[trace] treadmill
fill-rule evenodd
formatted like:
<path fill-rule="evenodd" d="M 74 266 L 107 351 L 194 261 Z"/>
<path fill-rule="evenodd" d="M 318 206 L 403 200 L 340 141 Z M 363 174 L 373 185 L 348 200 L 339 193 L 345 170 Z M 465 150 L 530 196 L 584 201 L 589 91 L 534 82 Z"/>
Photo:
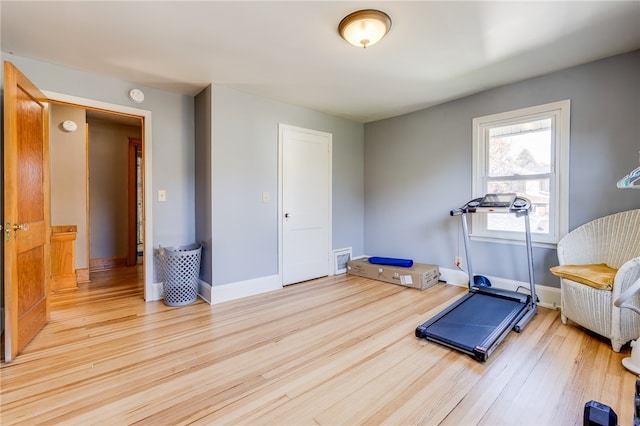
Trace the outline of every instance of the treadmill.
<path fill-rule="evenodd" d="M 426 322 L 416 328 L 415 333 L 416 337 L 435 342 L 470 355 L 480 362 L 484 362 L 512 330 L 520 332 L 537 312 L 529 215 L 531 204 L 529 200 L 512 193 L 506 194 L 488 194 L 483 197 L 471 200 L 462 207 L 450 211 L 451 216 L 460 216 L 462 224 L 469 279 L 469 292 L 464 296 Z M 514 291 L 493 288 L 486 286 L 476 285 L 472 269 L 466 214 L 495 213 L 514 214 L 518 217 L 523 217 L 525 222 L 526 246 L 529 274 L 530 294 L 525 294 Z"/>

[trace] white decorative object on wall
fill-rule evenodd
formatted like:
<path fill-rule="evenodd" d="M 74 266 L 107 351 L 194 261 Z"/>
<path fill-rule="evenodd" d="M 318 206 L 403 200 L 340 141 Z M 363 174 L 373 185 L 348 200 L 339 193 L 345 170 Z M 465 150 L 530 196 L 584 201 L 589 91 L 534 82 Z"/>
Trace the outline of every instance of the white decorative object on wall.
<path fill-rule="evenodd" d="M 62 124 L 63 129 L 68 132 L 72 132 L 76 131 L 78 127 L 76 123 L 74 121 L 70 120 L 65 120 Z"/>
<path fill-rule="evenodd" d="M 139 89 L 134 88 L 129 91 L 129 97 L 133 103 L 141 103 L 143 102 L 145 97 L 143 92 Z"/>

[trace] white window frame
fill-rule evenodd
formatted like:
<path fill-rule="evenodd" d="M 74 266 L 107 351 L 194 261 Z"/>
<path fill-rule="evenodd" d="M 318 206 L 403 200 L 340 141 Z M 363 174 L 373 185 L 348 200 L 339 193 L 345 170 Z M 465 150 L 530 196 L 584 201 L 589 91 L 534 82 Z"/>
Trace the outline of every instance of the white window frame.
<path fill-rule="evenodd" d="M 549 229 L 549 234 L 542 234 L 532 233 L 532 241 L 536 246 L 555 248 L 557 243 L 568 231 L 568 222 L 569 208 L 568 204 L 569 188 L 570 109 L 570 99 L 476 118 L 473 119 L 472 184 L 472 190 L 473 198 L 484 197 L 487 179 L 486 173 L 488 161 L 488 136 L 490 127 L 498 127 L 545 118 L 551 118 L 553 123 L 553 146 L 551 156 L 551 176 L 550 187 L 551 191 L 550 206 L 556 206 L 550 218 Z M 524 233 L 488 230 L 487 225 L 486 215 L 482 214 L 472 215 L 472 228 L 471 239 L 476 240 L 509 243 L 524 241 Z"/>

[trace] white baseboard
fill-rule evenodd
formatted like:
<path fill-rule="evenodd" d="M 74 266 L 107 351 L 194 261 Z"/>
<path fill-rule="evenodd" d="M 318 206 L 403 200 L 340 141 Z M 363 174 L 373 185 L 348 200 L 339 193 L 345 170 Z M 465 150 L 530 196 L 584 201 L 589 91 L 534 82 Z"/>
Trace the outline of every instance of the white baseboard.
<path fill-rule="evenodd" d="M 165 299 L 164 298 L 164 293 L 163 282 L 154 282 L 152 285 L 151 294 L 147 296 L 146 300 L 147 302 L 152 301 L 156 301 Z"/>
<path fill-rule="evenodd" d="M 164 282 L 158 282 L 152 284 L 152 293 L 149 298 L 146 299 L 147 302 L 152 301 L 158 301 L 164 299 Z M 198 296 L 204 300 L 211 305 L 211 285 L 199 279 L 198 282 Z"/>
<path fill-rule="evenodd" d="M 283 289 L 281 279 L 279 275 L 273 275 L 249 280 L 221 285 L 216 285 L 210 286 L 210 290 L 211 304 L 215 304 L 250 296 L 276 290 Z"/>
<path fill-rule="evenodd" d="M 536 285 L 536 292 L 540 301 L 539 304 L 540 306 L 552 309 L 560 309 L 561 303 L 561 292 L 560 288 L 553 287 L 540 285 Z"/>
<path fill-rule="evenodd" d="M 439 271 L 441 275 L 440 280 L 445 282 L 449 284 L 460 286 L 467 287 L 468 283 L 468 276 L 465 272 L 458 270 L 439 267 Z"/>
<path fill-rule="evenodd" d="M 539 300 L 538 304 L 543 307 L 552 309 L 556 309 L 560 307 L 560 290 L 559 288 L 536 284 L 535 286 L 536 294 Z M 467 287 L 469 281 L 468 276 L 465 272 L 457 270 L 444 268 L 440 268 L 441 280 L 453 285 Z M 492 287 L 514 291 L 520 287 L 529 290 L 529 283 L 497 277 L 487 276 L 491 283 Z"/>
<path fill-rule="evenodd" d="M 278 274 L 254 279 L 221 285 L 212 285 L 199 279 L 198 295 L 209 304 L 215 304 L 263 293 L 276 290 L 282 289 L 281 279 Z M 554 309 L 560 308 L 560 288 L 536 284 L 536 293 L 539 300 L 538 304 L 543 307 Z M 468 277 L 466 273 L 459 270 L 444 268 L 439 268 L 441 276 L 440 280 L 452 285 L 467 287 L 468 283 Z M 493 287 L 515 291 L 520 287 L 529 288 L 529 283 L 506 279 L 497 277 L 487 276 Z M 153 292 L 151 300 L 160 300 L 164 298 L 162 282 L 153 284 Z"/>
<path fill-rule="evenodd" d="M 198 282 L 198 293 L 199 297 L 203 299 L 205 301 L 210 304 L 212 304 L 212 287 L 210 284 L 203 281 L 199 279 Z"/>

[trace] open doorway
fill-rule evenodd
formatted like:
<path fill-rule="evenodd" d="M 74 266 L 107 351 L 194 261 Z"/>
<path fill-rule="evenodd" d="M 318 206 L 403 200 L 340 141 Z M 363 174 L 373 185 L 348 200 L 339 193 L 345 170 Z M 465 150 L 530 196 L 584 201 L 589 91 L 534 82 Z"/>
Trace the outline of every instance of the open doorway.
<path fill-rule="evenodd" d="M 140 166 L 136 168 L 136 182 L 140 178 L 141 189 L 136 191 L 134 201 L 137 205 L 140 200 L 140 216 L 134 220 L 140 223 L 142 237 L 138 239 L 137 226 L 133 227 L 135 247 L 135 261 L 141 263 L 144 273 L 144 297 L 146 301 L 159 300 L 161 294 L 159 286 L 155 286 L 153 281 L 153 251 L 145 248 L 153 247 L 151 202 L 144 202 L 151 199 L 150 177 L 151 171 L 151 164 L 144 159 L 151 158 L 151 111 L 100 102 L 68 95 L 49 92 L 44 92 L 53 105 L 57 104 L 75 107 L 82 110 L 89 118 L 88 128 L 100 127 L 90 123 L 98 118 L 104 121 L 115 121 L 132 120 L 129 124 L 139 128 L 139 135 L 132 135 L 139 141 L 139 160 Z M 88 257 L 99 259 L 91 251 L 91 241 L 94 237 L 95 231 L 90 230 L 92 221 L 87 207 L 87 248 Z M 124 175 L 123 179 L 128 182 L 129 177 L 128 164 L 129 135 L 125 138 Z M 128 229 L 128 186 L 125 186 L 124 195 L 124 228 Z M 128 261 L 129 253 L 125 251 L 121 261 L 113 260 L 105 262 L 121 262 L 125 266 Z M 128 232 L 125 237 L 125 247 L 128 247 Z M 87 167 L 90 167 L 91 160 L 87 158 Z M 87 206 L 88 206 L 92 199 L 89 194 Z M 102 162 L 99 156 L 94 162 Z M 87 271 L 91 269 L 88 261 Z M 58 124 L 52 121 L 52 127 Z M 139 262 L 137 254 L 141 254 Z"/>
<path fill-rule="evenodd" d="M 73 257 L 75 275 L 78 283 L 90 282 L 93 273 L 119 267 L 143 264 L 144 236 L 143 229 L 143 188 L 144 184 L 143 157 L 142 118 L 68 105 L 52 103 L 50 137 L 52 226 L 56 229 L 76 230 L 75 250 L 64 251 L 61 255 Z M 55 259 L 60 250 L 53 250 L 54 265 L 64 261 Z M 68 126 L 70 122 L 74 123 L 69 130 Z M 68 123 L 59 127 L 58 123 Z M 54 285 L 53 290 L 60 290 Z"/>
<path fill-rule="evenodd" d="M 137 222 L 142 220 L 142 216 L 137 214 L 136 204 L 142 208 L 144 200 L 138 196 L 138 181 L 141 188 L 145 183 L 136 166 L 137 161 L 136 150 L 140 155 L 140 165 L 142 166 L 143 156 L 142 122 L 140 118 L 107 113 L 102 111 L 87 110 L 88 144 L 89 207 L 90 239 L 89 257 L 90 273 L 126 266 L 133 266 L 137 264 L 138 241 Z M 140 235 L 140 252 L 143 252 L 143 235 Z M 130 151 L 133 147 L 133 157 Z"/>

